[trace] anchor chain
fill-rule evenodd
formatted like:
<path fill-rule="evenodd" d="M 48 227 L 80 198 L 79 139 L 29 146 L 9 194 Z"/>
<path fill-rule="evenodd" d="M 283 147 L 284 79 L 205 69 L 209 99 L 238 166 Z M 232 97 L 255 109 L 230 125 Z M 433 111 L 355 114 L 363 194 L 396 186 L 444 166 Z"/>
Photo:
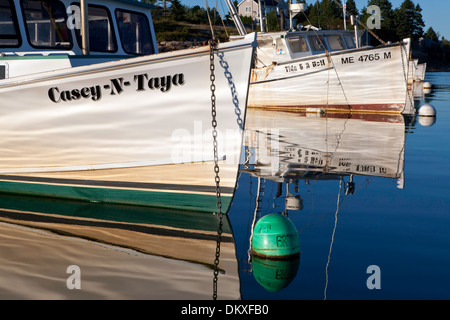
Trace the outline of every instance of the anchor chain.
<path fill-rule="evenodd" d="M 217 284 L 219 271 L 218 264 L 219 266 L 220 250 L 221 238 L 223 226 L 223 220 L 221 196 L 220 186 L 219 165 L 217 134 L 216 103 L 215 88 L 215 71 L 214 56 L 217 45 L 217 41 L 213 40 L 209 41 L 210 49 L 210 79 L 211 83 L 210 87 L 211 93 L 211 104 L 212 126 L 212 131 L 214 155 L 215 188 L 216 190 L 216 203 L 218 212 L 217 212 L 219 220 L 219 225 L 217 233 L 216 248 L 214 264 L 213 294 L 213 299 L 216 300 L 217 298 Z"/>

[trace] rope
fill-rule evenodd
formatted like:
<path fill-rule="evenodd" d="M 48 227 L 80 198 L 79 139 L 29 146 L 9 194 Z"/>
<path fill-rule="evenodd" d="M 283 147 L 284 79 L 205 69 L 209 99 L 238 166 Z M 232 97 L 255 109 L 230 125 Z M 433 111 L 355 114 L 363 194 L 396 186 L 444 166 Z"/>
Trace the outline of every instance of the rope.
<path fill-rule="evenodd" d="M 340 86 L 346 102 L 349 108 L 349 111 L 353 111 L 351 106 L 348 102 L 348 99 L 343 86 L 340 78 L 333 60 L 330 53 L 320 37 L 319 36 L 315 29 L 312 30 L 316 37 L 319 41 L 325 52 L 329 65 L 331 64 L 332 65 L 336 75 L 338 82 Z M 326 110 L 328 113 L 328 94 L 329 82 L 330 72 L 328 69 L 327 95 L 327 101 Z M 304 11 L 303 14 L 306 19 L 310 25 L 312 25 L 309 19 L 306 15 Z"/>
<path fill-rule="evenodd" d="M 335 214 L 335 221 L 333 230 L 331 240 L 328 257 L 326 267 L 326 281 L 324 291 L 324 300 L 328 299 L 327 298 L 328 277 L 328 270 L 330 262 L 332 249 L 334 241 L 335 233 L 336 232 L 338 215 L 340 204 L 340 198 L 342 183 L 342 176 L 339 182 L 339 189 L 337 202 Z"/>
<path fill-rule="evenodd" d="M 205 0 L 205 4 L 208 20 L 209 22 L 212 35 L 212 39 L 215 40 L 214 30 L 212 24 L 211 20 L 208 6 L 207 1 L 208 0 Z"/>
<path fill-rule="evenodd" d="M 218 7 L 217 0 L 215 0 L 215 4 L 216 4 L 217 11 L 219 14 L 219 16 L 221 20 L 222 24 L 224 28 L 225 34 L 226 32 L 226 36 L 227 38 L 229 37 L 226 26 L 225 25 L 224 21 L 222 17 L 222 15 L 218 9 Z M 222 9 L 223 11 L 223 6 Z"/>

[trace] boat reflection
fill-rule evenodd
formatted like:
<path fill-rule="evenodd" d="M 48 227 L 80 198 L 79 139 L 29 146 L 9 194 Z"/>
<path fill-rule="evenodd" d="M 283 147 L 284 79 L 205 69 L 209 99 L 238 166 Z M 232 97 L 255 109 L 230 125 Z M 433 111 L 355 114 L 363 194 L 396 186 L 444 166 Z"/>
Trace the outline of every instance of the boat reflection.
<path fill-rule="evenodd" d="M 401 115 L 375 114 L 337 114 L 323 115 L 319 113 L 279 113 L 275 116 L 271 111 L 260 111 L 252 109 L 247 121 L 245 137 L 246 157 L 242 171 L 266 179 L 279 182 L 293 182 L 299 179 L 333 179 L 342 176 L 362 175 L 384 177 L 398 179 L 398 187 L 402 189 L 404 182 L 403 172 L 404 160 L 405 130 L 405 118 Z"/>
<path fill-rule="evenodd" d="M 11 243 L 14 247 L 14 257 L 6 256 L 8 248 L 8 238 L 0 248 L 3 258 L 16 262 L 10 268 L 3 266 L 2 273 L 15 280 L 19 275 L 28 282 L 30 287 L 43 288 L 32 294 L 24 287 L 24 292 L 12 292 L 10 297 L 4 292 L 3 298 L 21 298 L 44 299 L 55 297 L 67 299 L 76 298 L 129 299 L 211 299 L 213 295 L 212 279 L 217 246 L 218 216 L 210 214 L 150 208 L 146 207 L 113 205 L 10 195 L 0 195 L 0 225 L 10 229 L 19 227 L 55 235 L 36 250 L 31 249 L 37 244 L 26 243 L 23 247 L 19 242 Z M 223 222 L 220 250 L 220 260 L 217 299 L 239 299 L 239 287 L 234 246 L 230 226 L 226 217 Z M 59 262 L 65 268 L 70 264 L 80 265 L 82 273 L 82 289 L 77 294 L 66 288 L 65 283 L 68 275 L 63 273 L 59 281 L 54 276 L 57 271 Z M 68 246 L 57 246 L 61 239 L 76 239 L 85 243 L 78 251 L 73 243 Z M 116 255 L 119 251 L 118 265 L 107 265 L 108 251 Z M 44 290 L 49 284 L 49 277 L 58 283 L 52 292 Z M 89 252 L 100 245 L 104 250 L 97 258 Z M 15 286 L 3 277 L 1 288 Z M 96 268 L 100 274 L 88 274 Z M 52 264 L 44 265 L 51 256 Z M 92 266 L 102 265 L 100 269 Z M 86 260 L 88 254 L 91 260 Z"/>
<path fill-rule="evenodd" d="M 378 114 L 341 114 L 295 113 L 250 109 L 247 118 L 244 136 L 244 153 L 237 192 L 229 216 L 235 238 L 241 284 L 241 293 L 244 299 L 256 288 L 248 288 L 249 284 L 256 282 L 270 293 L 281 292 L 298 280 L 301 269 L 300 259 L 282 262 L 262 261 L 252 256 L 251 241 L 254 226 L 261 218 L 269 214 L 278 213 L 294 219 L 301 210 L 313 211 L 314 206 L 320 207 L 321 211 L 335 212 L 335 227 L 342 197 L 355 195 L 359 188 L 367 188 L 371 180 L 377 178 L 386 178 L 394 188 L 403 189 L 405 184 L 404 170 L 405 140 L 409 125 L 413 119 L 400 115 Z M 328 182 L 337 181 L 339 186 L 333 192 L 321 187 Z M 324 192 L 325 196 L 321 194 L 318 204 L 313 193 Z M 301 242 L 301 233 L 305 226 L 296 224 Z"/>

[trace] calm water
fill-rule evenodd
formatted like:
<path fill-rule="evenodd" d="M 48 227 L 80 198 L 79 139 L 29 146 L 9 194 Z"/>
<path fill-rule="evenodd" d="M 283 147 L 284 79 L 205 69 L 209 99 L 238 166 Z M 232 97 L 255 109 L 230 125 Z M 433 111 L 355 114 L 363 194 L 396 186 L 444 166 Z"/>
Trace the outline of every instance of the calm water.
<path fill-rule="evenodd" d="M 437 116 L 434 125 L 419 117 L 379 116 L 340 117 L 251 111 L 247 121 L 249 129 L 245 138 L 246 158 L 239 177 L 237 192 L 224 227 L 217 295 L 219 299 L 423 299 L 450 299 L 450 267 L 450 174 L 447 168 L 450 152 L 446 139 L 450 134 L 450 73 L 428 73 L 426 81 L 433 83 L 433 91 L 424 100 L 416 101 L 417 107 L 429 102 L 437 109 Z M 216 247 L 217 216 L 162 210 L 16 197 L 2 195 L 0 202 L 0 299 L 212 299 L 212 270 Z M 268 213 L 284 214 L 293 222 L 299 233 L 301 252 L 299 260 L 261 264 L 251 259 L 249 253 L 252 224 Z M 81 290 L 69 289 L 66 281 L 70 275 L 65 269 L 73 264 L 81 268 Z M 368 277 L 378 284 L 380 288 L 368 289 Z M 370 266 L 377 268 L 375 274 L 367 271 Z"/>
<path fill-rule="evenodd" d="M 434 85 L 433 93 L 427 96 L 425 101 L 417 101 L 417 107 L 430 102 L 437 110 L 436 122 L 430 126 L 424 118 L 405 118 L 403 123 L 397 119 L 364 120 L 363 128 L 357 124 L 363 120 L 343 119 L 339 122 L 335 119 L 310 120 L 306 117 L 297 117 L 298 127 L 280 129 L 281 138 L 271 136 L 272 141 L 283 141 L 270 151 L 279 156 L 274 150 L 279 148 L 281 163 L 287 161 L 291 165 L 270 166 L 270 160 L 253 166 L 247 175 L 242 177 L 230 218 L 236 240 L 242 299 L 449 299 L 450 267 L 450 175 L 448 168 L 450 156 L 450 146 L 445 142 L 450 133 L 450 73 L 430 73 L 426 80 Z M 279 267 L 277 272 L 267 267 L 267 274 L 254 275 L 247 255 L 249 228 L 252 220 L 270 212 L 284 212 L 294 223 L 300 235 L 301 254 L 298 268 Z M 302 209 L 286 210 L 285 205 L 286 192 L 301 199 Z M 367 272 L 369 266 L 377 266 L 379 289 L 368 289 L 367 281 L 374 271 Z M 289 269 L 295 276 L 284 289 L 278 290 L 282 285 L 276 275 L 289 273 Z M 262 208 L 257 208 L 258 181 L 264 185 Z M 353 193 L 346 191 L 347 184 L 352 179 L 355 187 Z M 255 278 L 271 278 L 262 281 L 270 288 L 265 289 Z M 308 127 L 309 121 L 316 125 L 305 133 L 301 127 Z M 280 185 L 282 180 L 290 182 L 288 192 L 285 183 Z M 309 150 L 309 160 L 305 155 Z"/>

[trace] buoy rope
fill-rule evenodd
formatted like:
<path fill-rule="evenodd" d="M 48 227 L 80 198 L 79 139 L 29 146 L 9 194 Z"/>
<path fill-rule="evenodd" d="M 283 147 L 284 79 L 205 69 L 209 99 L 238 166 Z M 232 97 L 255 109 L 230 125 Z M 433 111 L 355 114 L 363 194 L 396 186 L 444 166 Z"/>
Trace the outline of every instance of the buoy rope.
<path fill-rule="evenodd" d="M 260 203 L 261 203 L 260 196 L 262 192 L 263 194 L 261 183 L 261 179 L 259 176 L 257 179 L 258 182 L 257 187 L 257 192 L 255 202 L 255 206 L 254 215 L 252 220 L 252 224 L 250 229 L 249 246 L 248 253 L 247 251 L 248 257 L 248 262 L 252 261 L 251 260 L 251 247 L 253 236 L 254 227 L 256 223 L 257 215 L 261 212 L 261 208 Z"/>
<path fill-rule="evenodd" d="M 328 269 L 330 262 L 332 249 L 334 241 L 335 234 L 337 226 L 337 222 L 338 214 L 340 206 L 340 198 L 342 186 L 342 175 L 341 178 L 339 182 L 339 189 L 337 201 L 337 205 L 335 213 L 335 220 L 331 240 L 326 268 L 326 281 L 324 291 L 324 300 L 328 299 L 327 298 L 328 278 Z"/>

